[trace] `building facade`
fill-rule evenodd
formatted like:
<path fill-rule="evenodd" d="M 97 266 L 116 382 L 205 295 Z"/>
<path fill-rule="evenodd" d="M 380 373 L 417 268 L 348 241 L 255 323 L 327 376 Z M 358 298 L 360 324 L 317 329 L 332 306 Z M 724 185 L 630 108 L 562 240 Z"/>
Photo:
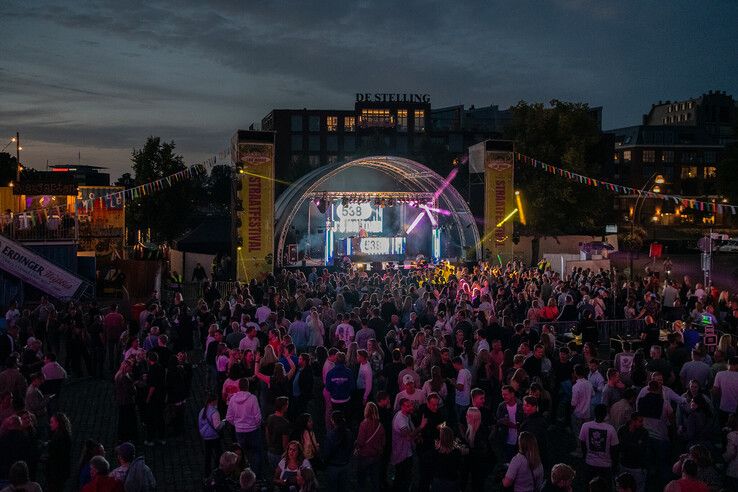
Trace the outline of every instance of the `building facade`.
<path fill-rule="evenodd" d="M 614 178 L 618 182 L 635 188 L 718 202 L 723 200 L 717 189 L 717 166 L 724 156 L 726 145 L 736 139 L 735 130 L 738 119 L 736 103 L 732 96 L 720 91 L 711 91 L 698 97 L 680 101 L 658 101 L 643 118 L 641 125 L 608 130 L 614 141 Z M 684 209 L 661 200 L 647 200 L 643 203 L 637 203 L 637 196 L 631 196 L 618 199 L 619 218 L 627 223 L 637 211 L 636 222 L 663 225 L 729 225 L 730 217 Z"/>
<path fill-rule="evenodd" d="M 274 109 L 262 119 L 262 130 L 275 132 L 275 157 L 276 175 L 278 179 L 291 181 L 318 167 L 370 155 L 387 154 L 416 160 L 441 173 L 449 171 L 454 159 L 464 154 L 470 145 L 491 138 L 499 138 L 511 115 L 510 110 L 500 110 L 496 105 L 481 108 L 458 106 L 434 109 L 429 94 L 362 93 L 356 95 L 353 109 L 328 110 L 318 109 Z"/>

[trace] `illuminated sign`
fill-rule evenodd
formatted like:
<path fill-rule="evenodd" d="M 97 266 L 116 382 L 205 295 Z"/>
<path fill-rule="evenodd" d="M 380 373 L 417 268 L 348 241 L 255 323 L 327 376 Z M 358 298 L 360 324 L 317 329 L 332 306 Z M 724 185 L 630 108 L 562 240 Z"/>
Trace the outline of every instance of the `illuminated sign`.
<path fill-rule="evenodd" d="M 344 205 L 339 202 L 334 208 L 334 215 L 333 219 L 335 226 L 335 232 L 341 234 L 356 234 L 362 231 L 369 233 L 381 233 L 383 229 L 383 208 L 375 207 L 369 203 L 351 203 Z"/>
<path fill-rule="evenodd" d="M 356 253 L 368 255 L 402 255 L 405 251 L 405 237 L 373 237 L 371 238 L 361 238 L 359 247 L 361 249 Z"/>
<path fill-rule="evenodd" d="M 426 103 L 430 103 L 430 94 L 408 93 L 356 93 L 356 102 L 407 102 Z"/>

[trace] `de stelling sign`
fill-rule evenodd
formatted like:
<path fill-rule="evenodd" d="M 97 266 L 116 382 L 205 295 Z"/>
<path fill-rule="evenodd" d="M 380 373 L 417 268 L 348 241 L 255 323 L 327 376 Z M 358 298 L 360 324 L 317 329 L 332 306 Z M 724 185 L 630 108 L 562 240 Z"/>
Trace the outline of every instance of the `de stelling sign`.
<path fill-rule="evenodd" d="M 426 103 L 430 103 L 430 94 L 410 93 L 356 93 L 356 102 L 403 102 Z"/>

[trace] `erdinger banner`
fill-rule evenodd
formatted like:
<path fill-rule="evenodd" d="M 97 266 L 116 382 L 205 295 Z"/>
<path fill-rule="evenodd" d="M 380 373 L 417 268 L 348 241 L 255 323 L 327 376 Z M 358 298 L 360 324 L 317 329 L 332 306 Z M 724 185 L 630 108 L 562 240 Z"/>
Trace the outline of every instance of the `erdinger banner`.
<path fill-rule="evenodd" d="M 83 280 L 71 273 L 55 265 L 39 255 L 23 247 L 17 243 L 8 240 L 0 236 L 0 268 L 23 281 L 60 300 L 65 300 L 74 298 L 83 286 Z"/>
<path fill-rule="evenodd" d="M 513 179 L 514 173 L 513 151 L 505 151 L 487 150 L 485 154 L 485 228 L 483 249 L 495 258 L 498 254 L 502 257 L 509 257 L 512 253 L 512 242 L 513 220 L 504 220 L 515 208 L 515 203 Z"/>
<path fill-rule="evenodd" d="M 241 226 L 238 232 L 242 242 L 241 248 L 236 250 L 237 272 L 237 281 L 249 281 L 254 278 L 259 279 L 273 270 L 274 223 L 274 162 L 273 143 L 248 143 L 238 142 L 238 158 L 243 167 L 240 196 L 243 210 L 240 214 Z"/>

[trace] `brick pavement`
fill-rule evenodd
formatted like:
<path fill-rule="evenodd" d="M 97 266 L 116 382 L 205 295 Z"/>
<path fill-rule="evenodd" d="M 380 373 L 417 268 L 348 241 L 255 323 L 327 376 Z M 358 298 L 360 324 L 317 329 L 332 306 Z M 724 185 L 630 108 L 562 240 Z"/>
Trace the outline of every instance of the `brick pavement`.
<path fill-rule="evenodd" d="M 185 414 L 185 434 L 181 437 L 167 439 L 167 444 L 150 447 L 142 446 L 142 434 L 136 445 L 137 455 L 144 455 L 156 478 L 159 491 L 185 492 L 202 490 L 202 471 L 204 458 L 200 438 L 194 423 L 205 397 L 204 375 L 201 368 L 196 368 L 193 373 L 192 394 L 187 403 Z M 60 395 L 60 409 L 69 415 L 73 431 L 73 445 L 72 456 L 74 481 L 70 480 L 66 490 L 72 492 L 77 491 L 76 467 L 84 441 L 89 438 L 99 440 L 104 446 L 111 465 L 116 467 L 114 452 L 117 421 L 117 411 L 113 398 L 113 386 L 111 381 L 83 378 L 66 383 Z M 576 487 L 583 487 L 583 468 L 581 460 L 571 458 L 567 453 L 573 449 L 573 436 L 559 428 L 549 430 L 549 444 L 555 462 L 566 462 L 574 466 L 578 473 Z M 319 438 L 323 433 L 323 411 L 311 408 Z M 500 486 L 493 476 L 489 476 L 484 490 L 499 490 Z M 318 473 L 319 482 L 324 474 Z"/>
<path fill-rule="evenodd" d="M 185 434 L 181 437 L 167 439 L 167 444 L 150 447 L 142 446 L 142 435 L 136 445 L 137 456 L 143 454 L 147 463 L 151 468 L 157 481 L 159 491 L 200 491 L 202 487 L 203 454 L 200 438 L 194 423 L 204 398 L 204 388 L 202 372 L 196 368 L 193 377 L 192 395 L 187 402 L 185 414 Z M 111 462 L 111 466 L 117 466 L 114 454 L 114 448 L 116 444 L 117 410 L 114 402 L 112 381 L 84 378 L 65 384 L 60 396 L 60 410 L 68 414 L 71 422 L 73 433 L 73 446 L 72 455 L 74 484 L 70 482 L 67 487 L 68 492 L 78 490 L 76 478 L 77 474 L 76 467 L 84 441 L 89 438 L 100 441 L 105 447 L 107 459 Z"/>

